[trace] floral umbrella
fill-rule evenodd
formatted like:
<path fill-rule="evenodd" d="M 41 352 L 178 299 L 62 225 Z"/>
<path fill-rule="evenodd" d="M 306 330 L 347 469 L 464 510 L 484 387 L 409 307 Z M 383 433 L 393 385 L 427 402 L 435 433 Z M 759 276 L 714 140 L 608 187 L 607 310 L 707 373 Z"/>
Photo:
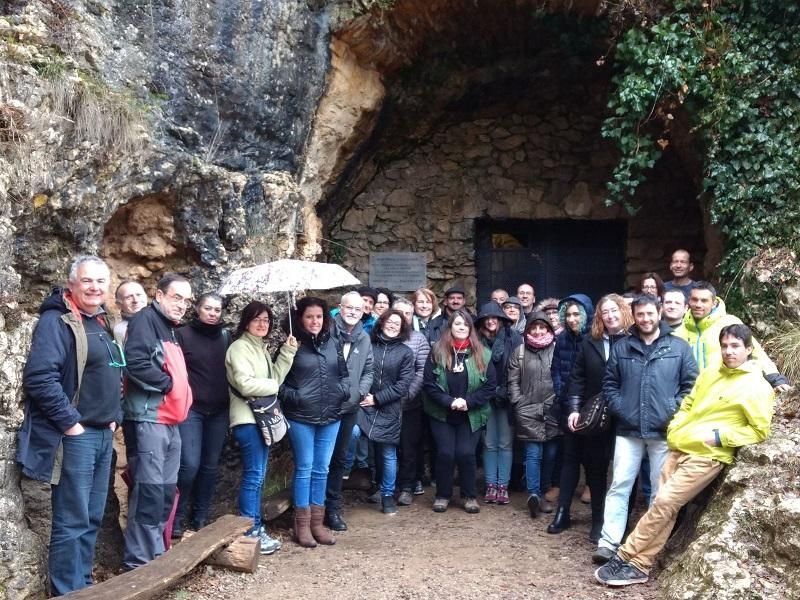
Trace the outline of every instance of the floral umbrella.
<path fill-rule="evenodd" d="M 218 291 L 222 295 L 265 293 L 285 291 L 290 294 L 295 291 L 308 289 L 319 290 L 359 285 L 360 281 L 342 267 L 336 264 L 288 259 L 279 260 L 233 271 L 224 281 Z M 293 305 L 293 295 L 290 295 L 290 305 Z"/>

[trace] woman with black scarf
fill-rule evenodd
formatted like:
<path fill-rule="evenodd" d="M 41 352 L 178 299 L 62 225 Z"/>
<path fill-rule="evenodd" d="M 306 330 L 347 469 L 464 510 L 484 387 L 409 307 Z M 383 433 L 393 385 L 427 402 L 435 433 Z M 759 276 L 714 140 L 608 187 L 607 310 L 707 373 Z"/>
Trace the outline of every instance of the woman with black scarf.
<path fill-rule="evenodd" d="M 193 400 L 187 419 L 179 425 L 181 440 L 181 454 L 178 478 L 179 499 L 172 533 L 172 537 L 181 537 L 185 523 L 192 529 L 200 529 L 206 524 L 217 478 L 220 455 L 226 438 L 229 421 L 229 394 L 226 376 L 225 355 L 231 338 L 222 321 L 223 300 L 216 293 L 207 293 L 200 296 L 195 303 L 195 317 L 191 322 L 176 331 L 176 337 L 184 354 Z"/>

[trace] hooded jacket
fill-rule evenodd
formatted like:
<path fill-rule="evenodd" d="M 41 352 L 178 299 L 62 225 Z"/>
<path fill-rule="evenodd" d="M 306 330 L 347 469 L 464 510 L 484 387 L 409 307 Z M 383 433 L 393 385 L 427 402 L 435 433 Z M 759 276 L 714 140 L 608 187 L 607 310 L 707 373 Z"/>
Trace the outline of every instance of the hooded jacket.
<path fill-rule="evenodd" d="M 484 346 L 491 349 L 491 359 L 495 367 L 497 383 L 492 401 L 495 406 L 504 407 L 508 405 L 507 374 L 507 367 L 514 348 L 518 347 L 522 342 L 522 335 L 512 328 L 512 320 L 506 316 L 501 307 L 495 302 L 490 302 L 482 306 L 479 314 L 475 321 L 475 328 L 479 335 Z M 499 328 L 493 340 L 486 338 L 481 331 L 482 322 L 488 317 L 496 317 L 499 321 Z"/>
<path fill-rule="evenodd" d="M 562 299 L 559 303 L 559 314 L 565 329 L 556 337 L 552 365 L 552 375 L 554 390 L 559 401 L 563 403 L 568 394 L 569 380 L 571 371 L 578 352 L 579 345 L 584 336 L 591 326 L 594 311 L 594 307 L 590 298 L 583 294 L 572 294 Z M 573 300 L 582 306 L 586 314 L 586 320 L 583 324 L 578 334 L 573 333 L 566 324 L 563 317 L 566 305 Z"/>
<path fill-rule="evenodd" d="M 705 369 L 699 376 L 693 389 L 684 399 L 679 410 L 667 428 L 667 442 L 671 449 L 696 456 L 706 457 L 728 464 L 734 463 L 734 454 L 737 447 L 761 442 L 768 436 L 773 412 L 774 393 L 770 385 L 763 378 L 760 365 L 750 360 L 735 368 L 721 367 Z M 721 443 L 717 446 L 710 446 L 705 442 L 713 436 L 715 430 Z"/>
<path fill-rule="evenodd" d="M 544 348 L 532 348 L 523 343 L 519 345 L 512 351 L 508 364 L 508 387 L 510 403 L 514 418 L 514 428 L 516 439 L 528 442 L 544 442 L 560 435 L 557 400 L 556 402 L 550 368 L 554 350 L 553 343 Z M 528 318 L 528 324 L 539 321 L 545 324 L 552 334 L 553 330 L 545 312 L 532 312 Z"/>
<path fill-rule="evenodd" d="M 617 420 L 616 436 L 664 440 L 667 426 L 681 404 L 682 399 L 690 392 L 698 374 L 697 366 L 687 342 L 670 335 L 669 327 L 660 323 L 659 334 L 648 352 L 636 325 L 631 327 L 631 334 L 616 342 L 611 352 L 603 382 L 603 392 L 609 404 L 609 411 Z"/>
<path fill-rule="evenodd" d="M 192 395 L 185 361 L 175 333 L 177 324 L 164 315 L 157 301 L 153 301 L 151 305 L 141 310 L 130 320 L 125 347 L 127 359 L 127 376 L 123 407 L 125 420 L 149 422 L 171 425 L 179 424 L 185 420 L 192 403 Z"/>
<path fill-rule="evenodd" d="M 343 352 L 344 344 L 349 343 L 351 344 L 346 360 L 346 364 L 349 375 L 350 396 L 342 405 L 341 414 L 352 414 L 358 410 L 359 402 L 370 390 L 373 378 L 373 361 L 372 346 L 369 335 L 364 329 L 362 322 L 356 323 L 352 331 L 348 333 L 341 315 L 337 312 L 331 326 L 331 336 L 335 341 L 339 349 Z"/>
<path fill-rule="evenodd" d="M 738 317 L 728 314 L 723 299 L 716 297 L 717 304 L 707 316 L 698 321 L 692 316 L 691 310 L 687 310 L 682 325 L 674 329 L 672 334 L 688 342 L 691 347 L 700 372 L 708 368 L 715 368 L 722 364 L 719 337 L 720 331 L 727 325 L 743 323 Z M 765 376 L 771 385 L 789 384 L 788 379 L 779 373 L 777 368 L 754 337 L 752 359 L 760 365 Z"/>
<path fill-rule="evenodd" d="M 51 295 L 45 299 L 39 309 L 40 317 L 33 334 L 32 343 L 23 372 L 23 387 L 25 394 L 24 419 L 17 436 L 17 446 L 16 459 L 26 477 L 55 484 L 60 481 L 61 461 L 61 444 L 63 432 L 80 422 L 81 416 L 77 409 L 78 395 L 88 352 L 88 343 L 83 327 L 81 314 L 64 289 L 54 289 Z"/>
<path fill-rule="evenodd" d="M 313 425 L 326 425 L 341 419 L 341 405 L 350 398 L 350 388 L 349 373 L 341 349 L 326 330 L 321 331 L 319 335 L 313 336 L 299 328 L 295 328 L 295 334 L 300 344 L 292 366 L 279 392 L 282 408 L 287 419 L 293 420 Z"/>
<path fill-rule="evenodd" d="M 369 439 L 375 442 L 398 445 L 400 441 L 402 402 L 407 396 L 410 385 L 414 377 L 414 358 L 413 351 L 405 345 L 400 337 L 386 338 L 377 332 L 373 344 L 373 380 L 371 390 L 375 405 L 370 407 L 359 407 L 357 424 Z"/>
<path fill-rule="evenodd" d="M 519 312 L 519 316 L 516 323 L 512 322 L 511 327 L 514 330 L 521 336 L 525 330 L 526 320 L 521 302 L 516 296 L 511 296 L 502 304 L 501 308 L 508 304 L 512 304 L 518 307 Z"/>

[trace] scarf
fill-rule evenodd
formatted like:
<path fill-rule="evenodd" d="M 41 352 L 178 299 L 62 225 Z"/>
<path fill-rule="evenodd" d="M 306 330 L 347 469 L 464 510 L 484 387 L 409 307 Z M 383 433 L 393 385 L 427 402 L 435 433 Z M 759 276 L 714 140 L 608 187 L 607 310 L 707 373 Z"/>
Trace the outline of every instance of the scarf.
<path fill-rule="evenodd" d="M 460 340 L 453 339 L 452 342 L 453 349 L 458 352 L 464 351 L 470 347 L 470 342 L 468 337 L 467 339 L 459 341 Z"/>
<path fill-rule="evenodd" d="M 528 333 L 525 334 L 526 345 L 534 349 L 541 349 L 550 345 L 554 339 L 554 334 L 549 329 L 546 333 L 535 335 Z"/>

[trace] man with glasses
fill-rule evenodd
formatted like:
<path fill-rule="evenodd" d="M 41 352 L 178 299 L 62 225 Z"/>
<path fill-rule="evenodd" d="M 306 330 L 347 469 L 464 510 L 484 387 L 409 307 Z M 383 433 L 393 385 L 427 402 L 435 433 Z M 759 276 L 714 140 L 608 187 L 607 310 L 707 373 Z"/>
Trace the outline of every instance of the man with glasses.
<path fill-rule="evenodd" d="M 22 467 L 24 492 L 31 480 L 51 484 L 52 518 L 49 549 L 48 570 L 52 595 L 57 596 L 91 585 L 95 542 L 104 512 L 110 474 L 113 433 L 122 417 L 120 408 L 121 368 L 126 365 L 121 350 L 114 342 L 104 303 L 109 290 L 110 274 L 108 266 L 97 256 L 80 256 L 72 263 L 66 289 L 57 289 L 43 302 L 23 376 L 25 395 L 25 415 L 18 439 L 17 460 Z"/>
<path fill-rule="evenodd" d="M 363 329 L 362 318 L 364 303 L 362 295 L 358 292 L 349 292 L 341 297 L 338 313 L 334 317 L 331 329 L 331 336 L 342 349 L 346 361 L 350 383 L 350 399 L 341 406 L 341 422 L 329 468 L 326 491 L 326 507 L 325 524 L 335 531 L 347 531 L 347 525 L 342 516 L 342 488 L 348 453 L 356 420 L 359 403 L 369 393 L 373 380 L 372 365 L 373 361 L 372 346 L 369 336 Z"/>
<path fill-rule="evenodd" d="M 129 324 L 125 349 L 128 361 L 127 380 L 124 401 L 126 453 L 133 486 L 130 497 L 123 563 L 123 569 L 131 570 L 155 558 L 164 552 L 164 529 L 174 501 L 180 460 L 181 443 L 178 425 L 186 419 L 192 400 L 184 358 L 175 336 L 175 331 L 191 302 L 192 289 L 188 279 L 174 273 L 166 273 L 158 283 L 155 298 L 151 305 L 139 311 Z"/>

